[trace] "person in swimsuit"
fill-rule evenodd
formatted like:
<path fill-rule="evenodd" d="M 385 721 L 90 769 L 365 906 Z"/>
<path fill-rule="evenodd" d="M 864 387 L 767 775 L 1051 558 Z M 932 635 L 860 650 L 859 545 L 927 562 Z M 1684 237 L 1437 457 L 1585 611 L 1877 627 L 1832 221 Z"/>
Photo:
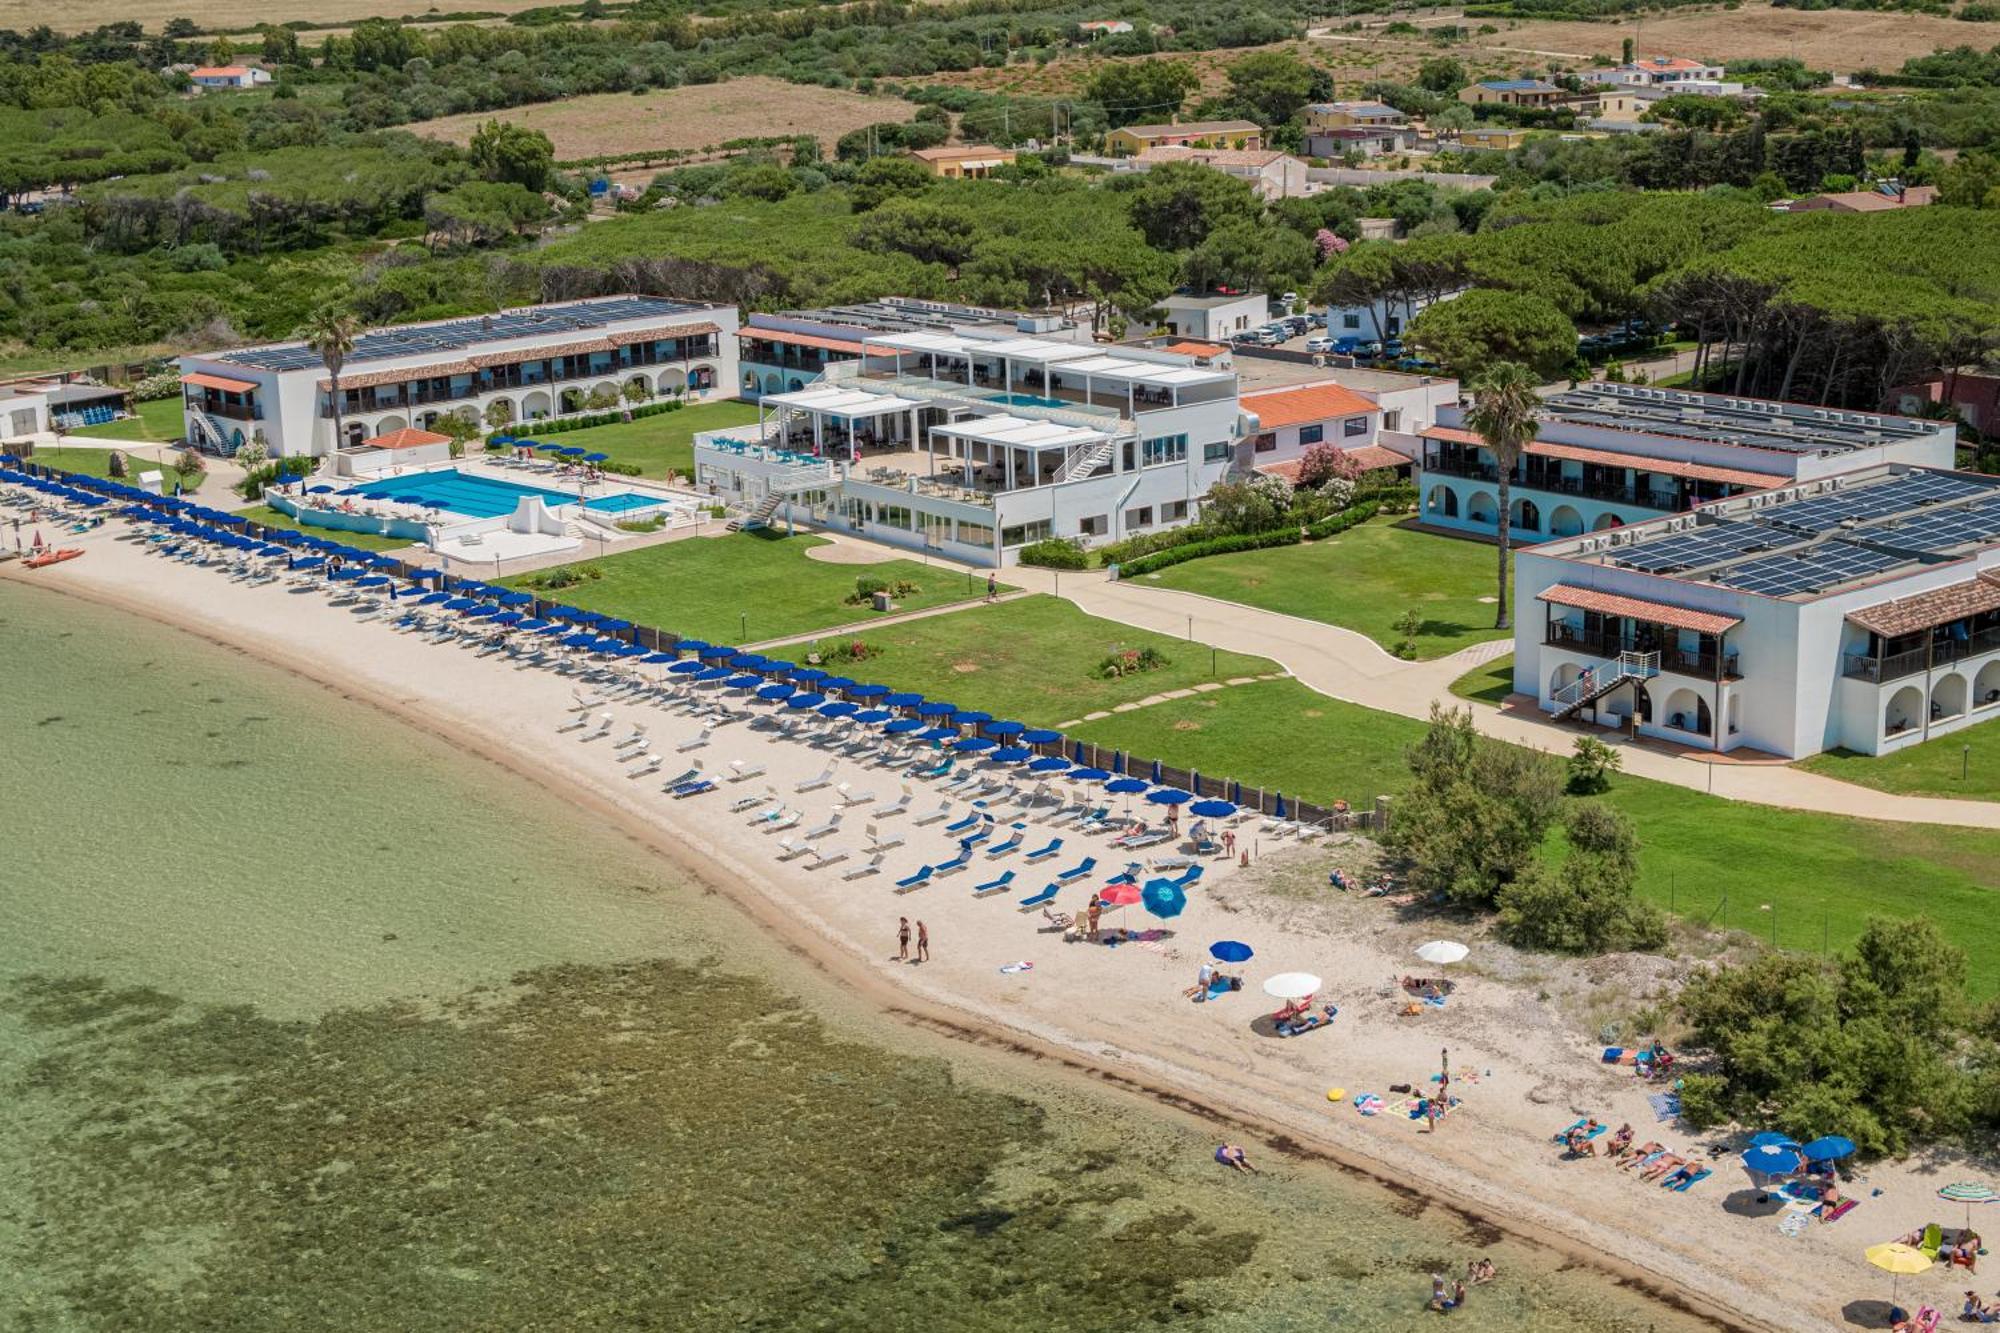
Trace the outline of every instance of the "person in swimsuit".
<path fill-rule="evenodd" d="M 930 955 L 930 943 L 927 928 L 920 919 L 916 924 L 917 934 L 917 962 L 929 961 Z"/>
<path fill-rule="evenodd" d="M 911 936 L 911 930 L 909 918 L 899 918 L 898 940 L 899 946 L 898 961 L 908 961 Z"/>
<path fill-rule="evenodd" d="M 1249 1163 L 1244 1149 L 1240 1146 L 1225 1144 L 1218 1147 L 1215 1153 L 1215 1160 L 1219 1163 L 1241 1172 L 1256 1174 L 1256 1168 Z"/>

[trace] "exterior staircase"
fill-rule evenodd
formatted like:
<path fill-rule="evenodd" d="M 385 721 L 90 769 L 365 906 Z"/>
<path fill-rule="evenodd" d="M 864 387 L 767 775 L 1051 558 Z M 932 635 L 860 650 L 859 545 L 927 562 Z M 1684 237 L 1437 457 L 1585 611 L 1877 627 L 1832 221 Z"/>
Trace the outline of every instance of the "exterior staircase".
<path fill-rule="evenodd" d="M 1588 669 L 1574 681 L 1555 692 L 1552 698 L 1555 721 L 1565 720 L 1627 683 L 1649 679 L 1659 674 L 1659 654 L 1655 652 L 1624 652 L 1617 657 Z"/>
<path fill-rule="evenodd" d="M 1112 461 L 1116 445 L 1114 441 L 1102 441 L 1096 444 L 1072 451 L 1053 475 L 1054 483 L 1063 483 L 1088 477 Z"/>
<path fill-rule="evenodd" d="M 765 495 L 761 501 L 746 513 L 730 520 L 726 525 L 726 531 L 734 532 L 767 525 L 787 498 L 785 493 L 774 490 Z"/>
<path fill-rule="evenodd" d="M 228 458 L 234 454 L 236 446 L 232 443 L 230 434 L 215 423 L 206 413 L 188 409 L 185 414 L 190 429 L 189 442 L 199 450 L 216 454 Z"/>

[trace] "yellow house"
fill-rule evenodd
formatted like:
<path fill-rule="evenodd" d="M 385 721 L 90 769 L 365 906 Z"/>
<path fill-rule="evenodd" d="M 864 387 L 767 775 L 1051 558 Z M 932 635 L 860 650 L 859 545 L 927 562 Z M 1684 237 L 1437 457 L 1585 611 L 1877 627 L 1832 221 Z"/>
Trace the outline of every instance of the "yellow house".
<path fill-rule="evenodd" d="M 1310 104 L 1305 109 L 1305 127 L 1307 131 L 1352 128 L 1401 128 L 1408 125 L 1408 117 L 1403 113 L 1383 103 L 1371 101 L 1341 101 Z"/>
<path fill-rule="evenodd" d="M 1637 91 L 1607 89 L 1594 92 L 1596 116 L 1603 119 L 1625 122 L 1636 122 L 1651 103 L 1652 98 L 1641 96 Z"/>
<path fill-rule="evenodd" d="M 1149 148 L 1171 146 L 1257 150 L 1264 147 L 1263 131 L 1257 124 L 1243 120 L 1224 120 L 1127 126 L 1111 131 L 1106 137 L 1107 150 L 1113 155 L 1135 155 Z"/>
<path fill-rule="evenodd" d="M 1469 105 L 1501 104 L 1535 108 L 1551 107 L 1569 98 L 1564 89 L 1537 79 L 1484 80 L 1468 85 L 1458 95 L 1460 101 Z"/>
<path fill-rule="evenodd" d="M 1474 127 L 1461 131 L 1459 135 L 1460 147 L 1504 151 L 1520 148 L 1527 140 L 1529 132 L 1523 129 L 1500 127 Z"/>
<path fill-rule="evenodd" d="M 923 164 L 932 175 L 950 179 L 987 177 L 998 167 L 1013 164 L 1016 160 L 1016 151 L 988 145 L 959 145 L 913 150 L 910 155 Z"/>

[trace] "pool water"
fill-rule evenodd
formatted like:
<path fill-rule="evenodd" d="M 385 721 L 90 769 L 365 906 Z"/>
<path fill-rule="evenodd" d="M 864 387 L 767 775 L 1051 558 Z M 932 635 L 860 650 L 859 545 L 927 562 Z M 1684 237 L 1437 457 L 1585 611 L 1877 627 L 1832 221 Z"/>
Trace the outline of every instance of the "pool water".
<path fill-rule="evenodd" d="M 988 401 L 1014 406 L 1046 408 L 1060 408 L 1072 405 L 1061 399 L 1016 392 L 1009 392 L 989 395 Z"/>
<path fill-rule="evenodd" d="M 623 492 L 594 498 L 584 502 L 584 508 L 601 512 L 624 513 L 635 510 L 659 507 L 663 503 L 659 498 L 631 492 Z"/>
<path fill-rule="evenodd" d="M 505 481 L 448 469 L 373 480 L 347 489 L 346 494 L 393 500 L 408 499 L 474 518 L 498 518 L 511 514 L 521 498 L 536 497 L 551 507 L 578 504 L 580 497 L 573 493 Z M 627 492 L 584 501 L 585 507 L 601 511 L 622 512 L 655 504 L 653 499 Z"/>

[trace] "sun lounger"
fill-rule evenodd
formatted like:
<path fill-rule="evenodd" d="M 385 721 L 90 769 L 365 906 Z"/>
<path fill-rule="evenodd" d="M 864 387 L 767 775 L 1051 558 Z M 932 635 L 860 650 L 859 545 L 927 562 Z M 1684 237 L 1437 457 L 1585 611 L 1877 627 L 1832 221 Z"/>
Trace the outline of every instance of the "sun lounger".
<path fill-rule="evenodd" d="M 1138 850 L 1172 841 L 1175 836 L 1171 830 L 1163 829 L 1156 829 L 1141 833 L 1130 834 L 1115 840 L 1113 845 L 1128 850 Z"/>
<path fill-rule="evenodd" d="M 617 749 L 623 749 L 643 744 L 646 738 L 646 728 L 642 725 L 635 725 L 633 731 L 615 743 L 612 748 Z"/>
<path fill-rule="evenodd" d="M 796 835 L 780 839 L 778 844 L 779 850 L 775 857 L 780 861 L 789 861 L 805 855 L 813 850 L 808 835 Z"/>
<path fill-rule="evenodd" d="M 796 785 L 795 792 L 802 793 L 822 789 L 832 784 L 834 769 L 830 766 L 815 777 Z"/>
<path fill-rule="evenodd" d="M 1164 857 L 1151 858 L 1148 863 L 1148 867 L 1155 872 L 1170 870 L 1185 870 L 1196 863 L 1189 857 L 1176 855 Z"/>
<path fill-rule="evenodd" d="M 850 881 L 879 873 L 884 859 L 884 853 L 876 850 L 867 861 L 853 867 L 842 875 L 843 880 Z"/>
<path fill-rule="evenodd" d="M 946 826 L 943 831 L 954 836 L 968 832 L 978 827 L 982 819 L 980 814 L 974 812 Z"/>
<path fill-rule="evenodd" d="M 826 821 L 807 830 L 803 835 L 807 840 L 813 840 L 834 832 L 840 825 L 842 816 L 837 812 L 828 817 Z"/>
<path fill-rule="evenodd" d="M 855 792 L 850 789 L 850 784 L 842 783 L 836 789 L 836 795 L 840 797 L 846 806 L 855 806 L 872 802 L 875 798 L 874 792 L 870 791 Z"/>
<path fill-rule="evenodd" d="M 1053 901 L 1059 892 L 1060 885 L 1051 883 L 1033 895 L 1019 900 L 1017 905 L 1022 912 L 1032 911 Z"/>
<path fill-rule="evenodd" d="M 906 783 L 902 788 L 901 794 L 898 800 L 892 804 L 882 808 L 877 813 L 877 818 L 884 818 L 908 812 L 913 800 L 913 791 Z"/>
<path fill-rule="evenodd" d="M 1087 876 L 1095 869 L 1096 863 L 1094 858 L 1086 857 L 1078 865 L 1057 873 L 1056 878 L 1056 884 L 1068 884 Z"/>
<path fill-rule="evenodd" d="M 1935 1263 L 1943 1247 L 1943 1234 L 1941 1226 L 1935 1222 L 1926 1226 L 1917 1248 Z"/>
<path fill-rule="evenodd" d="M 696 736 L 679 744 L 676 748 L 677 752 L 685 753 L 708 745 L 712 735 L 712 730 L 705 726 Z"/>
<path fill-rule="evenodd" d="M 972 893 L 975 898 L 981 898 L 1006 891 L 1012 884 L 1016 877 L 1016 872 L 1009 870 L 997 878 L 975 886 Z"/>
<path fill-rule="evenodd" d="M 729 808 L 730 813 L 742 813 L 770 802 L 773 798 L 772 794 L 767 793 L 742 797 L 733 802 Z"/>
<path fill-rule="evenodd" d="M 806 866 L 807 870 L 817 871 L 827 866 L 847 859 L 851 854 L 849 849 L 841 848 L 836 848 L 815 852 L 815 859 Z"/>
<path fill-rule="evenodd" d="M 701 779 L 683 785 L 673 790 L 671 794 L 674 799 L 679 800 L 705 794 L 717 790 L 717 784 L 711 780 Z"/>
<path fill-rule="evenodd" d="M 642 739 L 636 744 L 616 755 L 615 762 L 626 763 L 645 756 L 650 748 L 650 741 Z"/>
<path fill-rule="evenodd" d="M 916 771 L 913 776 L 924 779 L 940 778 L 949 774 L 953 767 L 952 761 L 948 758 L 939 763 Z"/>
<path fill-rule="evenodd" d="M 750 764 L 742 760 L 731 761 L 730 767 L 733 773 L 727 780 L 732 783 L 736 783 L 752 779 L 762 775 L 766 772 L 766 766 L 761 764 Z"/>
<path fill-rule="evenodd" d="M 962 845 L 959 853 L 954 857 L 946 861 L 938 863 L 933 867 L 935 873 L 940 876 L 950 874 L 962 870 L 969 864 L 971 857 L 971 849 Z"/>
<path fill-rule="evenodd" d="M 935 872 L 934 867 L 927 864 L 907 878 L 897 881 L 895 887 L 895 892 L 904 893 L 922 887 L 930 881 Z"/>
<path fill-rule="evenodd" d="M 665 761 L 663 757 L 658 755 L 650 755 L 628 772 L 627 777 L 635 780 L 658 772 L 664 765 Z"/>
<path fill-rule="evenodd" d="M 993 824 L 989 819 L 984 826 L 958 840 L 961 849 L 969 854 L 974 847 L 989 840 L 992 835 Z"/>
<path fill-rule="evenodd" d="M 609 734 L 612 726 L 612 717 L 608 714 L 601 715 L 594 729 L 581 737 L 582 741 L 592 741 L 601 739 Z"/>
<path fill-rule="evenodd" d="M 942 785 L 943 789 L 947 791 L 961 793 L 978 784 L 975 774 L 968 770 L 946 781 Z"/>
<path fill-rule="evenodd" d="M 865 830 L 872 850 L 881 851 L 889 850 L 904 844 L 905 840 L 901 835 L 892 835 L 887 839 L 883 839 L 879 836 L 877 825 L 869 824 Z"/>
<path fill-rule="evenodd" d="M 1009 838 L 987 849 L 985 855 L 990 859 L 998 859 L 1012 854 L 1020 849 L 1024 841 L 1023 831 L 1017 826 Z"/>
<path fill-rule="evenodd" d="M 917 826 L 924 826 L 950 818 L 953 807 L 951 800 L 947 799 L 940 802 L 939 806 L 934 810 L 916 817 L 912 822 Z"/>
<path fill-rule="evenodd" d="M 582 730 L 592 725 L 588 716 L 580 715 L 564 723 L 556 729 L 557 735 Z"/>
<path fill-rule="evenodd" d="M 782 808 L 764 829 L 766 833 L 780 832 L 791 829 L 802 822 L 804 812 L 800 810 Z"/>
<path fill-rule="evenodd" d="M 1026 853 L 1024 859 L 1027 863 L 1032 864 L 1051 858 L 1059 853 L 1063 845 L 1063 838 L 1055 837 L 1043 846 Z"/>
<path fill-rule="evenodd" d="M 1171 881 L 1175 886 L 1183 889 L 1190 887 L 1202 877 L 1205 871 L 1204 867 L 1200 865 L 1190 865 L 1180 875 Z"/>

